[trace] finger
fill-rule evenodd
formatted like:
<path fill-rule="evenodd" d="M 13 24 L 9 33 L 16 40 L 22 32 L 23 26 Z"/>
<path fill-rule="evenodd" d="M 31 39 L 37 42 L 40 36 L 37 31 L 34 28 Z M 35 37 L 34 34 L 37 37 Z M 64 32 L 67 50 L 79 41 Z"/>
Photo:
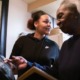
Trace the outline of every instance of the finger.
<path fill-rule="evenodd" d="M 13 61 L 10 59 L 4 59 L 5 64 L 6 63 L 11 62 Z"/>
<path fill-rule="evenodd" d="M 27 64 L 22 64 L 18 66 L 18 69 L 23 69 L 27 67 Z"/>
<path fill-rule="evenodd" d="M 17 56 L 12 56 L 13 60 L 21 62 L 24 62 L 26 60 L 21 56 L 19 56 L 15 57 Z"/>
<path fill-rule="evenodd" d="M 12 59 L 20 59 L 20 57 L 18 56 L 12 56 Z"/>

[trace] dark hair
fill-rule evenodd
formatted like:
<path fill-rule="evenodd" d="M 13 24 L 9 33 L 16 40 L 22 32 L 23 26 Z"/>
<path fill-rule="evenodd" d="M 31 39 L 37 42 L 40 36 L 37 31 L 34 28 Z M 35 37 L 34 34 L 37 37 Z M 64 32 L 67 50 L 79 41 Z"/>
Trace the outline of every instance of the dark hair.
<path fill-rule="evenodd" d="M 48 14 L 46 13 L 45 12 L 40 10 L 41 11 L 37 11 L 33 13 L 32 12 L 31 19 L 28 20 L 27 27 L 32 30 L 35 30 L 34 22 L 39 20 L 39 18 L 43 15 Z"/>

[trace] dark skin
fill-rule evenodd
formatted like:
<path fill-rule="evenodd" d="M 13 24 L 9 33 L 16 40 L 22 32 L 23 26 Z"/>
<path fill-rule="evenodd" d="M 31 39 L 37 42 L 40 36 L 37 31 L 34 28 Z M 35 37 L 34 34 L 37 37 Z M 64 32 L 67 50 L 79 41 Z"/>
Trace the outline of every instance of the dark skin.
<path fill-rule="evenodd" d="M 68 7 L 63 4 L 62 4 L 57 11 L 57 24 L 64 33 L 69 33 L 67 34 L 73 35 L 77 34 L 77 32 L 79 28 L 78 27 L 80 24 L 78 24 L 78 12 L 76 7 L 75 6 L 72 12 L 70 8 L 69 10 L 69 7 Z"/>

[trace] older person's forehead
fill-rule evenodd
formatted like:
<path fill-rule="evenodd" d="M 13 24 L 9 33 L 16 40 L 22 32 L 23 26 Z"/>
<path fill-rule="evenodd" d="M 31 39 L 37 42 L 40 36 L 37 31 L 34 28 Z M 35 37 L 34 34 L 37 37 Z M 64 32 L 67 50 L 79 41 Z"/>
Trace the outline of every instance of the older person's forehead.
<path fill-rule="evenodd" d="M 67 5 L 65 4 L 75 4 L 75 5 L 77 8 L 78 12 L 80 12 L 80 0 L 63 0 L 62 2 L 62 6 L 63 4 Z M 69 6 L 70 6 L 71 5 L 69 5 Z"/>
<path fill-rule="evenodd" d="M 69 9 L 67 6 L 63 5 L 62 5 L 58 8 L 57 13 L 60 12 L 64 11 L 68 11 Z"/>

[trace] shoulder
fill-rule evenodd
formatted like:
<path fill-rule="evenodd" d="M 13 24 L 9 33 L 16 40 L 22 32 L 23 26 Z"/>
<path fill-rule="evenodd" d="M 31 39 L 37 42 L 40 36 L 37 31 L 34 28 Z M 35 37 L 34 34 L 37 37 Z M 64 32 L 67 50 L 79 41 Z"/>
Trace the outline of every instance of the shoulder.
<path fill-rule="evenodd" d="M 71 41 L 72 37 L 68 39 L 64 41 L 62 45 L 61 50 L 62 51 L 68 48 L 69 48 L 70 44 L 71 45 L 73 44 L 69 42 L 73 42 Z"/>
<path fill-rule="evenodd" d="M 69 44 L 70 41 L 71 43 L 72 37 L 70 37 L 70 38 L 64 41 L 62 45 L 63 46 Z"/>
<path fill-rule="evenodd" d="M 16 41 L 17 43 L 21 43 L 19 42 L 24 43 L 24 41 L 26 41 L 29 37 L 31 34 L 26 34 L 28 35 L 24 35 L 19 37 L 18 38 Z"/>
<path fill-rule="evenodd" d="M 30 34 L 23 35 L 18 38 L 19 40 L 23 40 L 24 39 L 29 38 L 29 36 L 33 35 L 29 33 Z"/>
<path fill-rule="evenodd" d="M 58 47 L 59 48 L 58 44 L 54 41 L 51 40 L 47 38 L 45 38 L 47 43 L 52 46 Z"/>

